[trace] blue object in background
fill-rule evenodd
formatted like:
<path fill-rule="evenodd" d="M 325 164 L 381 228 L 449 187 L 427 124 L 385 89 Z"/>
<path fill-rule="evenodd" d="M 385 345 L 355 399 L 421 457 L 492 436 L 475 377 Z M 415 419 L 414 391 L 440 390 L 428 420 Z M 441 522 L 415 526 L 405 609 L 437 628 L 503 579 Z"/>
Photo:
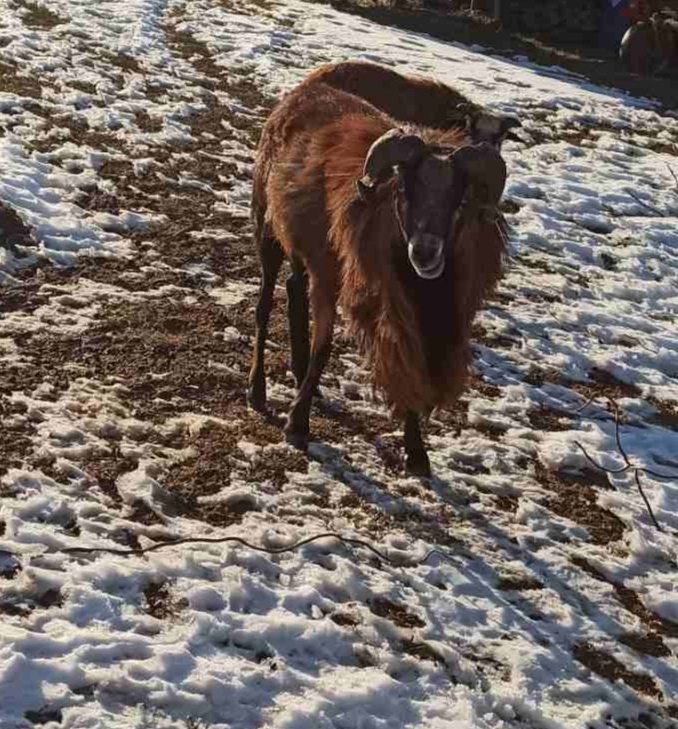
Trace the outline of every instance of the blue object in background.
<path fill-rule="evenodd" d="M 613 6 L 613 0 L 607 0 L 607 4 L 600 31 L 599 40 L 600 46 L 616 52 L 625 33 L 631 25 L 631 21 L 627 14 L 631 0 L 621 0 Z"/>

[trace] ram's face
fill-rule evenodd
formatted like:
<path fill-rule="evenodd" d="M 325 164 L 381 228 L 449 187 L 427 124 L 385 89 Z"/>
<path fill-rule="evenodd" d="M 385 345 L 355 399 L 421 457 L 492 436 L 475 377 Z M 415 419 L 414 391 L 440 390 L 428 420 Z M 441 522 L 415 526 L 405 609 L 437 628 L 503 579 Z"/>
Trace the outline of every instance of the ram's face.
<path fill-rule="evenodd" d="M 487 142 L 455 148 L 429 145 L 417 134 L 405 134 L 402 130 L 394 128 L 385 133 L 372 144 L 366 156 L 362 176 L 357 182 L 358 193 L 365 203 L 370 204 L 374 189 L 396 175 L 397 183 L 394 209 L 412 268 L 423 279 L 434 279 L 441 276 L 445 267 L 446 250 L 457 234 L 459 213 L 463 205 L 469 214 L 488 219 L 495 219 L 506 180 L 506 167 L 498 149 Z"/>
<path fill-rule="evenodd" d="M 398 170 L 398 191 L 397 200 L 398 212 L 407 246 L 409 260 L 416 273 L 422 278 L 431 279 L 439 277 L 444 272 L 446 244 L 452 236 L 454 225 L 463 196 L 464 186 L 459 174 L 455 174 L 454 165 L 449 154 L 432 154 L 424 156 L 418 164 L 405 166 Z"/>

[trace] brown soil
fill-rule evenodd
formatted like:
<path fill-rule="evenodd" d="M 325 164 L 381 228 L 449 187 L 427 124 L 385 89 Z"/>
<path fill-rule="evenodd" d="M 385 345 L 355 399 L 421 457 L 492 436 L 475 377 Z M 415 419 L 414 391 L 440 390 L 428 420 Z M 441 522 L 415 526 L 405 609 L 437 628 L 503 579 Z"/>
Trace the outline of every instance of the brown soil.
<path fill-rule="evenodd" d="M 47 7 L 22 0 L 14 0 L 15 4 L 19 5 L 25 9 L 22 19 L 26 27 L 46 30 L 50 30 L 58 25 L 68 22 L 67 20 L 53 12 Z"/>
<path fill-rule="evenodd" d="M 661 636 L 656 633 L 642 633 L 628 632 L 620 636 L 620 642 L 643 654 L 655 657 L 665 657 L 671 655 L 671 652 L 664 642 Z"/>
<path fill-rule="evenodd" d="M 518 591 L 520 592 L 534 590 L 540 590 L 544 588 L 544 586 L 542 582 L 536 578 L 529 575 L 523 576 L 518 576 L 512 575 L 499 578 L 497 585 L 498 589 L 505 591 Z"/>
<path fill-rule="evenodd" d="M 31 614 L 34 610 L 41 609 L 47 609 L 61 606 L 62 602 L 62 596 L 57 589 L 49 589 L 43 593 L 35 595 L 22 594 L 10 599 L 0 600 L 0 614 L 4 614 L 12 616 L 25 617 Z"/>
<path fill-rule="evenodd" d="M 33 238 L 30 231 L 16 212 L 4 202 L 0 202 L 0 245 L 7 248 L 16 255 L 18 254 L 17 246 L 35 247 L 36 243 Z M 13 309 L 4 309 L 4 311 L 10 311 Z"/>
<path fill-rule="evenodd" d="M 354 627 L 359 624 L 359 620 L 355 617 L 349 614 L 340 612 L 336 612 L 329 615 L 330 620 L 331 620 L 336 624 L 343 627 Z"/>
<path fill-rule="evenodd" d="M 649 397 L 645 399 L 659 411 L 657 415 L 649 421 L 671 430 L 678 430 L 678 404 L 674 401 L 668 402 L 662 401 L 654 397 Z"/>
<path fill-rule="evenodd" d="M 146 612 L 153 617 L 162 620 L 166 620 L 171 619 L 177 616 L 185 606 L 185 600 L 178 600 L 172 595 L 170 582 L 158 582 L 149 584 L 143 593 L 146 601 Z"/>
<path fill-rule="evenodd" d="M 598 580 L 609 583 L 614 589 L 616 597 L 623 606 L 631 613 L 637 617 L 649 628 L 650 632 L 670 638 L 678 638 L 678 624 L 661 616 L 647 608 L 634 590 L 611 580 L 593 566 L 583 557 L 575 556 L 570 559 L 574 564 L 591 576 Z"/>
<path fill-rule="evenodd" d="M 547 432 L 566 431 L 572 429 L 574 426 L 571 415 L 544 407 L 544 408 L 532 410 L 527 413 L 528 420 L 531 427 L 539 432 Z"/>
<path fill-rule="evenodd" d="M 625 529 L 624 523 L 612 512 L 599 506 L 597 502 L 597 492 L 593 485 L 601 482 L 601 475 L 588 470 L 580 474 L 556 473 L 546 470 L 541 463 L 535 462 L 535 478 L 545 490 L 551 494 L 548 503 L 549 508 L 558 515 L 569 519 L 586 528 L 593 543 L 603 545 L 622 539 Z"/>
<path fill-rule="evenodd" d="M 408 628 L 423 628 L 426 624 L 421 618 L 408 612 L 406 608 L 383 597 L 377 597 L 369 600 L 369 605 L 372 612 L 379 617 L 384 618 L 389 620 L 399 627 Z"/>
<path fill-rule="evenodd" d="M 640 693 L 656 699 L 662 699 L 663 695 L 653 678 L 648 675 L 635 672 L 627 668 L 614 657 L 598 649 L 589 642 L 577 644 L 573 650 L 573 656 L 590 670 L 603 678 L 612 682 L 620 680 Z"/>

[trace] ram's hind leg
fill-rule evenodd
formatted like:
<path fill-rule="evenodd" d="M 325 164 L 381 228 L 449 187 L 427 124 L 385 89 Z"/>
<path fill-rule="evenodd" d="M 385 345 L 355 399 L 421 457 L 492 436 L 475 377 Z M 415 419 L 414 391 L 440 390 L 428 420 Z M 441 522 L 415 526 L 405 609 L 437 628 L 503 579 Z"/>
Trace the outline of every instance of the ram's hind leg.
<path fill-rule="evenodd" d="M 408 411 L 405 418 L 404 435 L 404 443 L 406 455 L 406 470 L 409 475 L 424 477 L 429 477 L 431 474 L 430 464 L 421 433 L 419 415 L 413 411 Z"/>
<path fill-rule="evenodd" d="M 308 276 L 302 261 L 298 256 L 292 256 L 291 263 L 291 272 L 287 280 L 288 317 L 290 334 L 292 369 L 296 382 L 297 388 L 300 389 L 307 372 L 310 358 L 309 315 Z"/>
<path fill-rule="evenodd" d="M 249 381 L 248 400 L 251 406 L 259 411 L 264 411 L 266 407 L 266 380 L 264 362 L 265 350 L 270 314 L 272 307 L 276 281 L 284 256 L 283 250 L 278 242 L 270 233 L 266 226 L 262 226 L 256 232 L 262 275 L 258 305 L 256 311 L 256 323 L 255 342 Z"/>
<path fill-rule="evenodd" d="M 336 279 L 337 263 L 334 259 L 328 258 L 318 266 L 316 270 L 310 269 L 311 287 L 310 295 L 313 312 L 314 327 L 308 368 L 298 393 L 291 407 L 285 429 L 288 441 L 299 447 L 304 447 L 308 441 L 310 412 L 313 395 L 317 390 L 320 378 L 330 356 L 336 308 Z"/>

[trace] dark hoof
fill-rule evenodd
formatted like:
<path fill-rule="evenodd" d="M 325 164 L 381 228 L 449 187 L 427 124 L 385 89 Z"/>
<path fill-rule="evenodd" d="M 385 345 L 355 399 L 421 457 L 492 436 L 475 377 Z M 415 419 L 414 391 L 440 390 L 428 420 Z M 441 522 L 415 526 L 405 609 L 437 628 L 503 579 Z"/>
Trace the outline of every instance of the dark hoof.
<path fill-rule="evenodd" d="M 285 431 L 284 430 L 287 443 L 291 445 L 295 448 L 302 451 L 306 451 L 309 443 L 310 437 L 309 433 L 300 433 L 286 428 Z"/>
<path fill-rule="evenodd" d="M 407 475 L 424 478 L 429 478 L 431 475 L 431 469 L 428 456 L 425 451 L 407 454 L 406 459 L 406 471 Z"/>

